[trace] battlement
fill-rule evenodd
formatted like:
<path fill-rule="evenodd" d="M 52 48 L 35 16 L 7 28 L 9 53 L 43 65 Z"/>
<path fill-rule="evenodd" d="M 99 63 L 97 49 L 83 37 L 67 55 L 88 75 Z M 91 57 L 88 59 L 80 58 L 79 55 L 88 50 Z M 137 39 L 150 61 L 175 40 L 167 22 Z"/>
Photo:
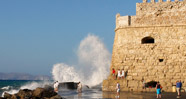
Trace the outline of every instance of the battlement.
<path fill-rule="evenodd" d="M 137 16 L 144 15 L 148 15 L 152 14 L 151 15 L 158 11 L 159 9 L 162 13 L 162 11 L 164 12 L 168 12 L 177 13 L 177 11 L 186 11 L 186 0 L 182 1 L 177 0 L 173 1 L 169 0 L 166 1 L 160 0 L 157 2 L 154 1 L 156 0 L 151 0 L 151 2 L 147 2 L 147 0 L 143 0 L 143 3 L 137 3 L 136 6 L 136 14 Z"/>
<path fill-rule="evenodd" d="M 137 3 L 136 6 L 136 16 L 120 16 L 118 13 L 116 16 L 116 29 L 120 27 L 137 26 L 150 26 L 173 25 L 186 25 L 186 0 L 181 0 L 183 1 L 177 0 L 173 0 L 175 1 L 169 0 L 165 0 L 167 1 L 161 0 L 150 0 L 152 1 L 147 0 L 143 0 L 143 2 L 141 3 Z"/>
<path fill-rule="evenodd" d="M 158 0 L 158 2 L 179 2 L 180 1 L 181 2 L 186 1 L 186 0 L 173 0 L 175 1 L 168 0 L 164 1 L 162 0 Z M 150 0 L 150 3 L 155 3 L 157 1 L 153 0 Z M 143 3 L 148 3 L 148 0 L 143 0 Z"/>

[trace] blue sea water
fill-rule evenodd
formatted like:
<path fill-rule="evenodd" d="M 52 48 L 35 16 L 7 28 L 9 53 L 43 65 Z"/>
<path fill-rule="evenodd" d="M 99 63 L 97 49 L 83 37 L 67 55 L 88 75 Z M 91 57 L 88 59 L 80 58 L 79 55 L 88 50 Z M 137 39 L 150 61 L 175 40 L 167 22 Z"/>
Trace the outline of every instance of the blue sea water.
<path fill-rule="evenodd" d="M 34 82 L 40 82 L 42 81 L 28 80 L 0 80 L 0 97 L 4 91 L 18 90 L 19 90 L 21 86 Z"/>

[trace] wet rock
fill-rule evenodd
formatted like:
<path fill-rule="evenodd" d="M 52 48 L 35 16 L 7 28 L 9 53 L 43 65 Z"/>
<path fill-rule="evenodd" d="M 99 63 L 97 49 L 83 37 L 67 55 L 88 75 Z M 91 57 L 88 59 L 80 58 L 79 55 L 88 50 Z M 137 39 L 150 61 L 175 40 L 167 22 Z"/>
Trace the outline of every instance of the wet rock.
<path fill-rule="evenodd" d="M 77 87 L 78 83 L 74 82 L 62 82 L 64 83 L 59 83 L 59 88 L 64 89 L 71 89 L 72 90 L 77 89 Z"/>
<path fill-rule="evenodd" d="M 4 99 L 6 98 L 0 97 L 0 99 Z"/>
<path fill-rule="evenodd" d="M 11 99 L 22 99 L 20 97 L 15 94 L 13 95 L 12 95 Z"/>
<path fill-rule="evenodd" d="M 52 97 L 58 94 L 52 90 L 41 88 L 35 88 L 37 89 L 33 90 L 33 96 L 41 98 L 42 97 L 48 97 L 46 98 Z"/>
<path fill-rule="evenodd" d="M 4 98 L 7 99 L 11 99 L 12 95 L 8 93 L 5 92 L 4 94 Z"/>
<path fill-rule="evenodd" d="M 64 99 L 59 95 L 57 95 L 50 98 L 51 99 Z"/>
<path fill-rule="evenodd" d="M 32 96 L 33 93 L 32 90 L 26 89 L 21 90 L 23 89 L 19 90 L 19 91 L 16 95 L 15 93 L 15 97 L 19 98 L 24 99 L 28 99 L 32 98 L 33 94 Z M 17 98 L 15 98 L 15 99 L 16 99 Z"/>
<path fill-rule="evenodd" d="M 45 85 L 44 88 L 44 89 L 49 90 L 54 90 L 54 88 L 53 87 L 49 85 Z"/>
<path fill-rule="evenodd" d="M 63 99 L 62 97 L 55 92 L 54 91 L 52 87 L 48 86 L 44 87 L 46 88 L 36 88 L 35 90 L 23 89 L 19 90 L 19 92 L 15 94 L 11 95 L 13 94 L 6 93 L 5 92 L 4 97 L 0 97 L 0 99 Z"/>

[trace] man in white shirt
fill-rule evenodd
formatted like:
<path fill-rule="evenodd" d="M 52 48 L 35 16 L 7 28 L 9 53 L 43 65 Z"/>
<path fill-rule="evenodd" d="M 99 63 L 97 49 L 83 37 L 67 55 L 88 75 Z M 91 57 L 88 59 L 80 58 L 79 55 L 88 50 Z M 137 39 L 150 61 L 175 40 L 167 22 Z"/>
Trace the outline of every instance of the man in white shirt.
<path fill-rule="evenodd" d="M 55 83 L 54 81 L 54 90 L 57 94 L 58 92 L 58 88 L 59 84 L 57 80 Z"/>
<path fill-rule="evenodd" d="M 79 93 L 83 92 L 82 91 L 82 85 L 79 81 L 77 91 Z"/>

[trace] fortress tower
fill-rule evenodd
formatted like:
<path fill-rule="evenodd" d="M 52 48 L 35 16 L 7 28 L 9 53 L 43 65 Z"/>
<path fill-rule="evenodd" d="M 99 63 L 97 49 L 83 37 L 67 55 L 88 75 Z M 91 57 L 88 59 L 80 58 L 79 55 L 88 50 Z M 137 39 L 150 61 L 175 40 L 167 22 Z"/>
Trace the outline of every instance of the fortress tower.
<path fill-rule="evenodd" d="M 177 80 L 182 80 L 183 84 L 183 88 L 186 89 L 186 0 L 177 0 L 173 1 L 169 0 L 165 1 L 164 0 L 160 0 L 157 2 L 154 0 L 147 2 L 147 0 L 143 0 L 143 3 L 136 3 L 136 16 L 120 16 L 120 14 L 116 14 L 116 21 L 115 36 L 112 55 L 112 60 L 110 70 L 110 74 L 108 78 L 103 81 L 103 91 L 115 91 L 116 83 L 119 82 L 121 86 L 121 91 L 142 91 L 142 84 L 141 80 L 144 79 L 147 83 L 153 81 L 159 81 L 162 86 L 163 86 L 163 90 L 167 92 L 171 92 L 173 85 L 175 85 Z M 111 76 L 112 71 L 113 67 L 116 71 L 119 69 L 124 69 L 126 73 L 126 78 L 124 79 L 116 80 Z M 155 91 L 155 88 L 147 88 L 146 91 Z"/>

